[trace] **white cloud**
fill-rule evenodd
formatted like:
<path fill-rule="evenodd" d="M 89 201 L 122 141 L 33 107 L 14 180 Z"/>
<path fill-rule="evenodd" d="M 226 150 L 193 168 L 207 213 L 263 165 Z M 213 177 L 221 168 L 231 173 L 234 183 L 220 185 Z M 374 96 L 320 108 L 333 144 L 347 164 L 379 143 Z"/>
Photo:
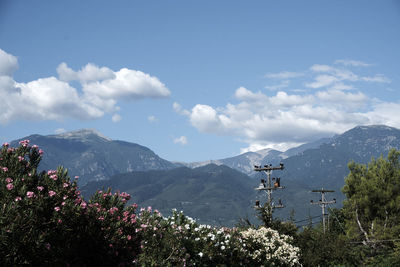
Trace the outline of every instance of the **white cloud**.
<path fill-rule="evenodd" d="M 59 128 L 54 131 L 56 134 L 61 134 L 66 132 L 67 131 L 63 128 Z"/>
<path fill-rule="evenodd" d="M 161 98 L 170 96 L 170 92 L 159 79 L 143 72 L 124 68 L 115 72 L 105 67 L 99 67 L 90 63 L 77 72 L 68 67 L 66 63 L 61 63 L 57 69 L 59 79 L 55 77 L 41 78 L 25 83 L 17 83 L 10 74 L 19 66 L 15 57 L 0 49 L 0 97 L 8 100 L 0 106 L 0 123 L 4 124 L 12 120 L 28 119 L 33 120 L 61 120 L 65 118 L 86 119 L 92 119 L 101 117 L 106 113 L 113 113 L 119 110 L 117 103 L 122 100 L 126 101 L 144 98 Z M 81 88 L 75 88 L 68 82 L 77 80 L 81 83 Z M 120 115 L 115 114 L 112 119 L 115 123 L 121 119 Z"/>
<path fill-rule="evenodd" d="M 365 81 L 363 82 L 391 83 L 390 79 L 380 74 L 371 77 L 367 76 L 366 77 L 360 76 L 347 69 L 337 68 L 327 65 L 323 65 L 315 64 L 309 69 L 315 73 L 327 73 L 325 74 L 319 74 L 315 77 L 313 82 L 307 83 L 306 82 L 305 86 L 311 88 L 319 88 L 323 87 L 332 86 L 332 88 L 344 90 L 353 89 L 352 85 L 344 84 L 343 81 L 350 82 Z M 347 66 L 368 66 L 362 64 L 367 64 L 357 61 L 342 61 L 344 60 L 338 62 Z"/>
<path fill-rule="evenodd" d="M 270 85 L 264 87 L 268 90 L 274 91 L 279 90 L 285 88 L 287 88 L 289 86 L 290 82 L 289 80 L 283 80 L 280 84 Z"/>
<path fill-rule="evenodd" d="M 148 115 L 148 121 L 152 123 L 157 122 L 158 122 L 158 120 L 154 115 L 150 115 L 149 117 Z"/>
<path fill-rule="evenodd" d="M 181 115 L 188 115 L 191 113 L 187 110 L 183 109 L 181 105 L 179 103 L 175 102 L 173 104 L 173 108 L 175 112 Z"/>
<path fill-rule="evenodd" d="M 57 72 L 59 76 L 60 80 L 68 82 L 68 81 L 72 81 L 76 80 L 82 83 L 93 82 L 116 78 L 114 72 L 110 69 L 106 67 L 99 67 L 91 63 L 89 63 L 78 72 L 73 71 L 72 69 L 68 67 L 66 63 L 62 62 L 57 68 Z"/>
<path fill-rule="evenodd" d="M 12 55 L 7 53 L 1 49 L 0 50 L 0 76 L 11 76 L 13 73 L 18 67 L 18 62 L 16 57 Z"/>
<path fill-rule="evenodd" d="M 114 114 L 112 117 L 112 121 L 115 123 L 121 121 L 122 117 L 118 114 Z"/>
<path fill-rule="evenodd" d="M 248 147 L 242 149 L 240 152 L 253 151 L 265 148 L 274 148 L 282 151 L 294 146 L 320 138 L 343 132 L 357 125 L 384 124 L 400 127 L 400 120 L 396 116 L 400 111 L 400 103 L 378 103 L 359 91 L 348 91 L 329 89 L 307 94 L 291 94 L 281 91 L 271 96 L 258 92 L 253 92 L 241 86 L 235 92 L 235 97 L 239 102 L 235 104 L 229 103 L 224 107 L 214 107 L 203 104 L 198 104 L 193 107 L 188 116 L 192 125 L 202 132 L 212 134 L 233 136 L 248 144 Z"/>
<path fill-rule="evenodd" d="M 333 63 L 337 64 L 341 64 L 345 66 L 349 66 L 362 67 L 367 67 L 373 65 L 360 61 L 345 59 L 340 59 L 342 60 L 337 60 Z"/>
<path fill-rule="evenodd" d="M 306 87 L 315 88 L 319 88 L 328 86 L 334 84 L 334 83 L 339 81 L 339 79 L 333 76 L 329 75 L 320 75 L 316 77 L 314 82 L 308 83 L 305 84 Z"/>
<path fill-rule="evenodd" d="M 362 77 L 362 80 L 368 82 L 386 83 L 390 83 L 391 81 L 391 80 L 383 75 L 376 75 L 372 77 Z"/>
<path fill-rule="evenodd" d="M 174 139 L 174 143 L 176 144 L 185 145 L 188 143 L 187 138 L 188 137 L 182 136 L 179 137 Z"/>
<path fill-rule="evenodd" d="M 164 84 L 159 81 L 158 78 L 150 76 L 151 75 L 142 72 L 124 68 L 115 73 L 115 78 L 106 80 L 87 83 L 83 84 L 83 91 L 88 95 L 94 95 L 103 99 L 130 99 L 153 98 L 161 98 L 170 96 L 170 91 L 166 88 Z"/>
<path fill-rule="evenodd" d="M 269 73 L 265 75 L 266 78 L 277 79 L 286 79 L 295 78 L 299 77 L 304 76 L 304 73 L 296 72 L 282 71 L 284 72 L 276 73 Z"/>

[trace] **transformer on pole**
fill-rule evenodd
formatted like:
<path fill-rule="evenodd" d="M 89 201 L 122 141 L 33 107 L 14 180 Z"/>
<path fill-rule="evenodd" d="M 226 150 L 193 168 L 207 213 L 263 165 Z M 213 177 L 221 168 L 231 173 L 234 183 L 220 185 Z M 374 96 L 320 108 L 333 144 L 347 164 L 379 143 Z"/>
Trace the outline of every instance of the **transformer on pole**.
<path fill-rule="evenodd" d="M 281 165 L 273 167 L 270 163 L 270 165 L 264 165 L 264 167 L 258 166 L 254 166 L 254 171 L 263 172 L 267 173 L 267 180 L 263 179 L 261 179 L 261 183 L 260 184 L 255 190 L 261 191 L 265 191 L 267 194 L 267 202 L 263 205 L 268 208 L 269 218 L 270 222 L 272 222 L 272 213 L 274 209 L 279 208 L 284 208 L 284 206 L 281 201 L 279 198 L 279 200 L 277 205 L 276 205 L 272 202 L 273 198 L 272 195 L 272 191 L 278 189 L 284 189 L 285 187 L 281 185 L 280 178 L 271 178 L 272 171 L 275 170 L 283 170 L 284 168 L 283 162 L 279 164 Z M 260 202 L 259 200 L 256 200 L 255 205 L 255 209 L 261 209 Z"/>

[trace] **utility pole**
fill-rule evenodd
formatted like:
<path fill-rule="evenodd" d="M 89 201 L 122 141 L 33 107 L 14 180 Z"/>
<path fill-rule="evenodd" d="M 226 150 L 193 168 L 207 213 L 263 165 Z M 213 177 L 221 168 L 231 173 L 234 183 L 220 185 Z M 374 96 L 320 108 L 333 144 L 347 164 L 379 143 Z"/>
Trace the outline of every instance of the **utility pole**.
<path fill-rule="evenodd" d="M 320 205 L 320 206 L 322 209 L 323 227 L 324 233 L 325 235 L 326 229 L 325 231 L 326 227 L 325 216 L 329 214 L 325 214 L 325 208 L 327 204 L 337 203 L 335 198 L 331 201 L 327 201 L 325 198 L 325 193 L 332 192 L 336 192 L 333 190 L 328 190 L 321 188 L 323 189 L 313 190 L 311 191 L 321 193 L 321 199 L 317 202 L 313 202 L 313 200 L 310 201 L 311 204 L 315 204 Z M 329 216 L 328 219 L 329 221 Z"/>
<path fill-rule="evenodd" d="M 274 167 L 270 164 L 271 165 L 264 165 L 264 167 L 258 166 L 254 166 L 254 171 L 263 172 L 267 173 L 267 182 L 263 179 L 261 179 L 261 183 L 260 184 L 255 190 L 262 191 L 262 190 L 266 191 L 267 195 L 268 198 L 267 203 L 264 204 L 268 206 L 268 210 L 270 222 L 272 222 L 272 213 L 275 208 L 284 208 L 284 206 L 279 198 L 278 205 L 273 204 L 272 201 L 273 200 L 272 195 L 272 191 L 278 189 L 284 189 L 284 187 L 280 185 L 280 178 L 272 178 L 272 180 L 274 183 L 272 187 L 271 175 L 273 170 L 283 170 L 284 168 L 283 162 L 279 164 L 281 165 Z M 255 206 L 256 210 L 261 208 L 259 200 L 256 200 Z"/>

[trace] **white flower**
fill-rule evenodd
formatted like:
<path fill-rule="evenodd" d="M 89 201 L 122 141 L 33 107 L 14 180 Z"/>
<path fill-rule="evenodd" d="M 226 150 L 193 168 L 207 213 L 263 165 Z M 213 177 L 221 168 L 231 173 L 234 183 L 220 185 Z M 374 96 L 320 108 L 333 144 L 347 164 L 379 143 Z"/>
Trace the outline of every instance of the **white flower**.
<path fill-rule="evenodd" d="M 200 252 L 197 254 L 201 257 L 204 255 L 202 254 L 204 253 Z"/>

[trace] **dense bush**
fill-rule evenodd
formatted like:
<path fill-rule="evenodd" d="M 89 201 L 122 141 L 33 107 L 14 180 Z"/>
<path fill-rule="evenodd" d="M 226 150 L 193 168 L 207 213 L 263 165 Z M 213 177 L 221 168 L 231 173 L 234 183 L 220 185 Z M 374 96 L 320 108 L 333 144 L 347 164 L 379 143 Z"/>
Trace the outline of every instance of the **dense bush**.
<path fill-rule="evenodd" d="M 116 266 L 120 265 L 133 266 L 254 266 L 266 265 L 294 266 L 299 264 L 299 249 L 292 245 L 293 239 L 269 228 L 262 227 L 258 229 L 220 228 L 199 224 L 181 212 L 173 211 L 172 216 L 165 218 L 157 211 L 150 208 L 142 209 L 136 214 L 137 205 L 126 205 L 130 197 L 127 193 L 111 193 L 110 189 L 104 192 L 98 191 L 87 202 L 80 194 L 76 181 L 69 178 L 66 170 L 61 167 L 56 170 L 38 172 L 38 166 L 43 152 L 36 146 L 30 146 L 29 141 L 23 140 L 18 148 L 11 148 L 7 143 L 1 147 L 0 158 L 0 266 L 30 265 L 35 266 Z"/>
<path fill-rule="evenodd" d="M 246 229 L 230 228 L 218 228 L 207 225 L 201 225 L 197 223 L 191 218 L 186 216 L 181 212 L 174 210 L 172 216 L 164 219 L 157 211 L 153 212 L 149 209 L 141 211 L 140 217 L 141 227 L 140 231 L 142 238 L 142 254 L 139 255 L 139 263 L 143 266 L 177 266 L 182 265 L 195 266 L 259 266 L 264 265 L 268 266 L 272 265 L 281 266 L 294 266 L 299 265 L 299 249 L 292 245 L 293 241 L 291 237 L 279 234 L 278 232 L 269 228 L 262 227 L 258 229 L 250 228 Z"/>
<path fill-rule="evenodd" d="M 57 264 L 68 265 L 102 265 L 131 262 L 139 252 L 139 242 L 135 233 L 136 223 L 135 206 L 125 207 L 125 203 L 130 197 L 125 194 L 116 194 L 97 192 L 87 203 L 83 200 L 77 187 L 76 179 L 72 182 L 63 168 L 38 173 L 37 168 L 43 152 L 36 146 L 29 146 L 29 141 L 20 141 L 21 146 L 15 149 L 6 144 L 1 148 L 0 161 L 0 256 L 1 265 L 20 265 L 27 264 L 36 266 Z"/>

